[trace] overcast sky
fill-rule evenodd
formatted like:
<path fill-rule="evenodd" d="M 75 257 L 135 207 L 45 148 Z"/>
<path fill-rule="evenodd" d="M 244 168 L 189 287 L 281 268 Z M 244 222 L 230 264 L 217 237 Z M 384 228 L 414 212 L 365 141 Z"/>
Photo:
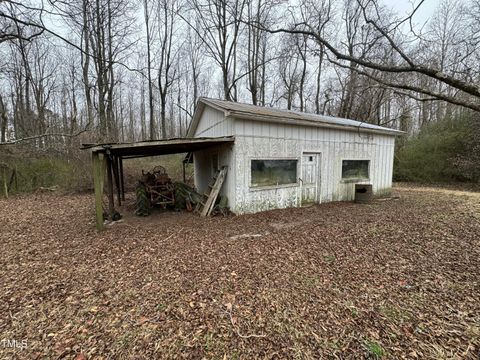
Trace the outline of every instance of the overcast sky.
<path fill-rule="evenodd" d="M 425 23 L 430 18 L 438 4 L 438 0 L 426 0 L 421 6 L 416 13 L 414 17 L 414 21 L 419 25 Z M 409 14 L 419 2 L 419 0 L 382 0 L 386 5 L 396 10 L 397 13 L 402 16 Z"/>
<path fill-rule="evenodd" d="M 389 7 L 390 7 L 400 16 L 408 16 L 421 0 L 379 0 Z M 438 6 L 439 0 L 425 0 L 424 2 L 415 14 L 414 19 L 414 24 L 421 26 L 430 19 L 436 7 Z M 58 18 L 52 17 L 54 18 L 45 17 L 45 21 L 50 29 L 66 35 L 68 32 L 63 23 Z M 143 9 L 140 5 L 138 17 L 140 21 L 143 21 Z"/>

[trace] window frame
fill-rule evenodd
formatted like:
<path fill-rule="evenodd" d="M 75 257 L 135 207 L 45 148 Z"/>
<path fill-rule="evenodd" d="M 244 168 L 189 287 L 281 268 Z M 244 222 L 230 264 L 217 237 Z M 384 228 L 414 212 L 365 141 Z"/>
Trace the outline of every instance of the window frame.
<path fill-rule="evenodd" d="M 266 157 L 249 157 L 248 160 L 249 175 L 248 182 L 248 186 L 251 191 L 265 190 L 297 187 L 299 186 L 299 173 L 300 159 L 297 157 L 270 157 L 264 156 Z M 253 160 L 292 160 L 296 161 L 296 182 L 294 183 L 275 185 L 252 185 L 252 168 L 251 168 Z"/>
<path fill-rule="evenodd" d="M 340 175 L 341 183 L 347 183 L 361 181 L 370 181 L 371 177 L 371 159 L 367 158 L 342 158 L 340 162 Z M 343 162 L 345 161 L 368 161 L 368 166 L 367 170 L 368 174 L 367 177 L 343 178 Z"/>

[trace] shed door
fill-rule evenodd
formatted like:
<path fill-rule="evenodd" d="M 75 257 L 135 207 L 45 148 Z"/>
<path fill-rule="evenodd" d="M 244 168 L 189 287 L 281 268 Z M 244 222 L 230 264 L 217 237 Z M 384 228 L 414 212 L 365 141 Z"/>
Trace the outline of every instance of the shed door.
<path fill-rule="evenodd" d="M 319 202 L 320 196 L 320 183 L 321 179 L 320 172 L 320 153 L 303 153 L 302 160 L 302 172 L 301 176 L 302 190 L 302 204 L 313 203 Z"/>

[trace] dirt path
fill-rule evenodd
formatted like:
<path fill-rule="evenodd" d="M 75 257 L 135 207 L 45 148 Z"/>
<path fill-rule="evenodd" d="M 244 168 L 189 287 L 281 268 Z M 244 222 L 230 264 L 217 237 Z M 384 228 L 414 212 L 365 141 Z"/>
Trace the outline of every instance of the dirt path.
<path fill-rule="evenodd" d="M 0 201 L 0 340 L 26 340 L 26 349 L 11 348 L 12 343 L 0 342 L 0 358 L 96 358 L 101 359 L 204 358 L 366 358 L 382 355 L 386 358 L 478 358 L 480 346 L 480 198 L 477 194 L 431 188 L 402 187 L 394 189 L 401 199 L 362 205 L 347 203 L 332 203 L 300 209 L 277 210 L 254 215 L 205 219 L 186 213 L 161 213 L 145 219 L 130 217 L 98 234 L 94 228 L 93 195 L 65 196 L 42 194 Z"/>

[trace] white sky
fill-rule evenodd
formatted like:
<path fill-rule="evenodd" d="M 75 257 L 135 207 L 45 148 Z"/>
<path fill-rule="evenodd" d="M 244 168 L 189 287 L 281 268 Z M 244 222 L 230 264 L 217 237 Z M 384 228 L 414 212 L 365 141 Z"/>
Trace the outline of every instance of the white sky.
<path fill-rule="evenodd" d="M 439 1 L 437 0 L 425 0 L 415 14 L 414 18 L 414 22 L 419 25 L 423 25 L 431 16 L 438 5 Z M 392 8 L 401 16 L 405 16 L 408 14 L 419 4 L 420 0 L 383 0 L 384 4 Z"/>
<path fill-rule="evenodd" d="M 441 0 L 424 0 L 424 2 L 415 14 L 414 18 L 414 25 L 421 26 L 430 19 L 440 1 Z M 379 0 L 387 6 L 391 8 L 400 16 L 407 16 L 421 0 Z M 49 27 L 51 29 L 60 33 L 65 34 L 66 29 L 63 23 L 54 17 L 52 18 L 46 17 L 45 20 Z M 143 20 L 143 11 L 141 6 L 139 6 L 139 18 Z"/>

